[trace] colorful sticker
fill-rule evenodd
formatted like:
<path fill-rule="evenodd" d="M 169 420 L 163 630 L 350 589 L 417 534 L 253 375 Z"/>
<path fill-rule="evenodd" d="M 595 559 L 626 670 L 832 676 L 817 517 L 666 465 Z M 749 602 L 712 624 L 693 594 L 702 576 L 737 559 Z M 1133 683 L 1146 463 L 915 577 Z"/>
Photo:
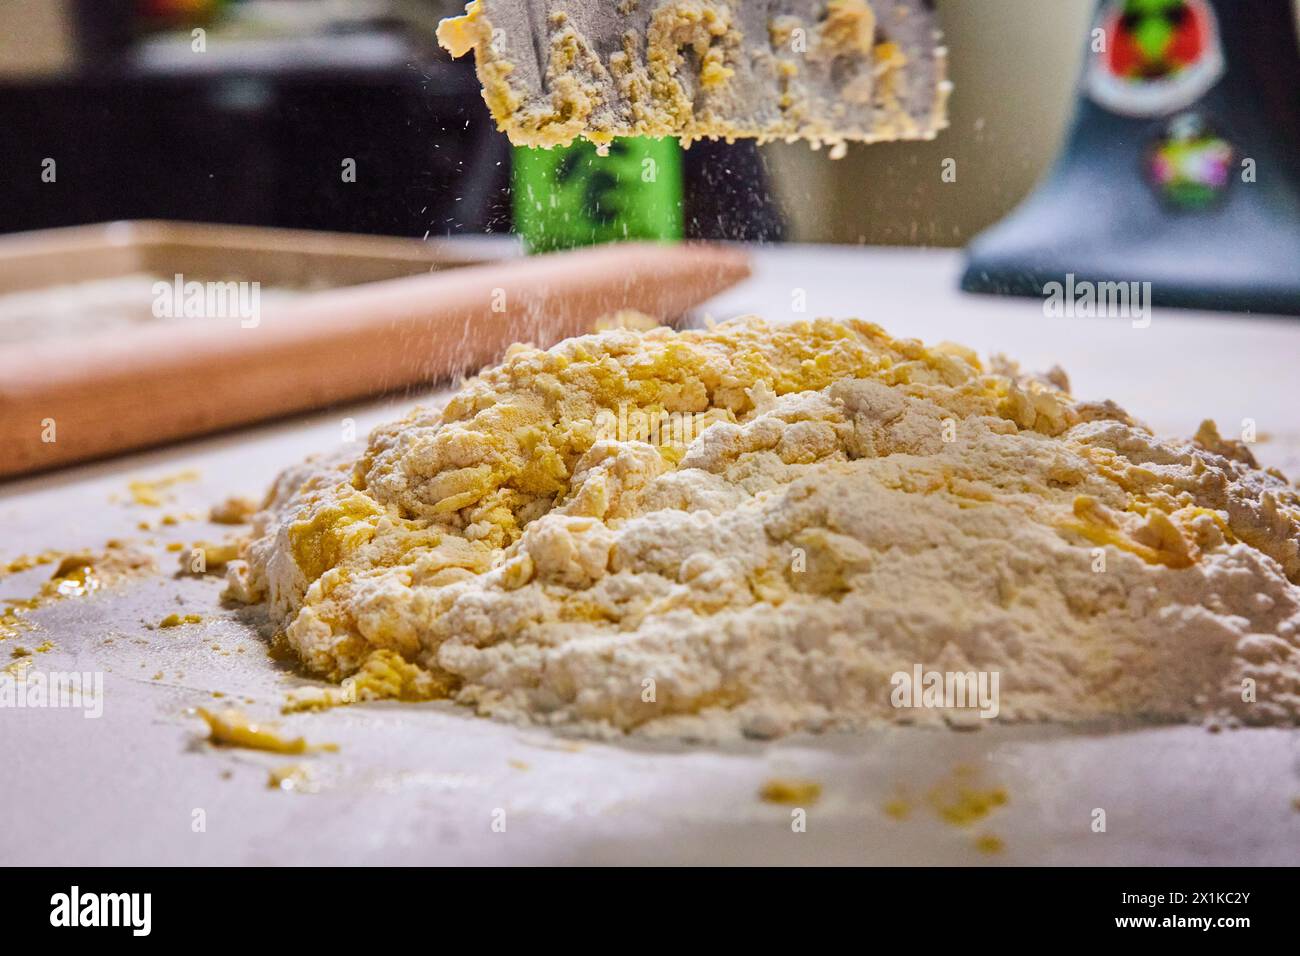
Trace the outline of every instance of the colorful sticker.
<path fill-rule="evenodd" d="M 1224 75 L 1225 63 L 1217 19 L 1208 0 L 1115 0 L 1103 7 L 1094 32 L 1087 84 L 1091 96 L 1104 107 L 1125 116 L 1146 117 L 1167 115 L 1192 105 L 1213 87 Z"/>
<path fill-rule="evenodd" d="M 1149 173 L 1152 184 L 1168 204 L 1184 210 L 1202 210 L 1216 203 L 1225 193 L 1231 181 L 1237 151 L 1229 141 L 1217 133 L 1201 114 L 1189 113 L 1175 118 L 1152 148 L 1149 159 Z"/>

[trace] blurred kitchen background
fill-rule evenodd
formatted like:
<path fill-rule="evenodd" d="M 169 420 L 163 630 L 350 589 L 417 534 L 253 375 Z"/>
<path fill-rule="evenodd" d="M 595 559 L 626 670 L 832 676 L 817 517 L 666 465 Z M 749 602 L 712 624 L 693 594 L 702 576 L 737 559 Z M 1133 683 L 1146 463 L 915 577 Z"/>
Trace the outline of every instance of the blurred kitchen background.
<path fill-rule="evenodd" d="M 165 219 L 320 229 L 416 237 L 512 230 L 511 148 L 493 128 L 477 91 L 471 58 L 453 63 L 434 43 L 437 19 L 463 9 L 463 0 L 1 0 L 0 5 L 0 232 L 126 219 Z M 1018 204 L 1051 163 L 1067 121 L 1092 0 L 940 0 L 956 87 L 951 107 L 953 126 L 935 142 L 856 146 L 838 163 L 802 145 L 698 144 L 685 153 L 684 231 L 694 237 L 959 247 Z M 963 178 L 996 184 L 992 189 L 955 189 L 938 175 L 944 159 L 955 158 Z M 58 159 L 56 182 L 43 182 L 40 173 L 46 157 Z M 356 159 L 356 183 L 342 181 L 341 162 Z M 194 52 L 192 29 L 204 28 L 206 51 Z"/>
<path fill-rule="evenodd" d="M 914 334 L 995 350 L 1012 333 L 1030 367 L 1046 368 L 1069 352 L 1072 366 L 1094 369 L 1085 394 L 1115 396 L 1186 433 L 1181 399 L 1214 378 L 1232 384 L 1231 422 L 1294 404 L 1292 340 L 1171 325 L 1143 347 L 1111 337 L 1150 325 L 1152 307 L 1300 316 L 1300 55 L 1292 0 L 1130 0 L 1108 3 L 1084 98 L 1074 102 L 1099 0 L 936 0 L 950 55 L 952 126 L 932 142 L 853 146 L 839 162 L 802 144 L 767 145 L 620 140 L 599 160 L 589 143 L 558 150 L 514 150 L 495 128 L 481 97 L 471 56 L 452 62 L 434 42 L 439 19 L 461 12 L 465 0 L 0 0 L 0 412 L 0 473 L 35 470 L 436 381 L 463 369 L 433 360 L 441 343 L 471 343 L 481 364 L 514 339 L 550 343 L 630 305 L 660 319 L 686 314 L 755 271 L 720 314 L 762 311 L 815 285 L 819 301 L 786 308 L 823 314 L 905 314 Z M 656 248 L 656 266 L 637 250 L 605 249 L 564 262 L 515 261 L 517 254 L 629 238 L 838 243 L 846 249 Z M 502 340 L 468 334 L 489 296 L 510 285 L 511 317 L 474 327 L 499 330 Z M 958 289 L 1039 300 L 986 309 Z M 1146 371 L 1176 353 L 1183 391 Z M 279 337 L 226 333 L 260 326 L 262 293 Z M 35 430 L 46 418 L 60 422 L 57 444 Z M 442 270 L 487 262 L 485 269 L 446 278 Z M 640 173 L 651 156 L 661 174 L 646 183 Z M 554 267 L 570 282 L 535 277 Z"/>

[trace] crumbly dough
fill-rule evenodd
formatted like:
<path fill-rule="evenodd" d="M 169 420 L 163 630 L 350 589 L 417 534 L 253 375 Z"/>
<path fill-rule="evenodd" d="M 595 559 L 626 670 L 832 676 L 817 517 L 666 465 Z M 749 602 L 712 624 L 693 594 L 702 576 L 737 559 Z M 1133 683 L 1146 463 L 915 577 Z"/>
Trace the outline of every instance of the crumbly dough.
<path fill-rule="evenodd" d="M 602 146 L 624 136 L 679 137 L 686 143 L 703 138 L 801 139 L 835 146 L 839 156 L 846 142 L 931 138 L 946 125 L 946 57 L 930 13 L 916 0 L 783 0 L 777 13 L 747 0 L 472 0 L 463 16 L 442 21 L 437 39 L 456 58 L 474 50 L 484 98 L 498 124 L 516 145 L 551 148 L 584 137 Z"/>
<path fill-rule="evenodd" d="M 635 733 L 713 738 L 944 720 L 946 710 L 898 710 L 891 703 L 890 675 L 914 669 L 1000 673 L 1000 720 L 1069 721 L 1128 716 L 1180 721 L 1224 715 L 1249 724 L 1295 723 L 1300 710 L 1300 497 L 1281 475 L 1257 469 L 1243 450 L 1206 425 L 1198 442 L 1162 441 L 1114 404 L 1075 401 L 1060 370 L 1040 380 L 1003 361 L 987 368 L 966 348 L 891 338 L 875 324 L 825 321 L 778 327 L 747 318 L 702 331 L 613 330 L 566 341 L 547 351 L 518 346 L 447 402 L 375 431 L 361 456 L 312 461 L 281 476 L 228 578 L 232 596 L 265 602 L 309 672 L 339 680 L 362 671 L 377 652 L 429 673 L 425 686 L 485 714 L 593 734 Z"/>
<path fill-rule="evenodd" d="M 286 737 L 270 726 L 255 722 L 240 710 L 231 708 L 215 713 L 199 706 L 194 713 L 206 723 L 208 731 L 207 739 L 215 745 L 237 747 L 286 754 L 304 754 L 315 751 L 337 751 L 337 745 L 329 744 L 311 746 L 303 737 Z"/>
<path fill-rule="evenodd" d="M 248 523 L 252 517 L 259 509 L 258 503 L 251 499 L 243 496 L 231 496 L 224 501 L 212 507 L 209 512 L 209 521 L 216 524 L 235 525 Z"/>

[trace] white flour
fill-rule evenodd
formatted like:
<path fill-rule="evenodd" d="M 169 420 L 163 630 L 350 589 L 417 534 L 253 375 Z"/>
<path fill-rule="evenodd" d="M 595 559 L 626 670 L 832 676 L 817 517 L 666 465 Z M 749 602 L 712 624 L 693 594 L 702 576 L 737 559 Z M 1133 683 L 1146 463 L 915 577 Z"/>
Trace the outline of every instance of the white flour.
<path fill-rule="evenodd" d="M 595 734 L 630 732 L 705 738 L 861 727 L 884 722 L 980 722 L 971 707 L 896 707 L 896 673 L 997 674 L 999 720 L 1069 721 L 1124 716 L 1183 721 L 1221 716 L 1251 724 L 1296 723 L 1300 709 L 1300 496 L 1282 477 L 1253 468 L 1244 449 L 1204 429 L 1198 443 L 1159 441 L 1114 405 L 1078 403 L 1054 384 L 983 366 L 965 349 L 891 339 L 873 325 L 825 322 L 778 328 L 748 319 L 701 333 L 608 331 L 541 351 L 519 347 L 447 404 L 376 431 L 360 460 L 312 463 L 283 476 L 230 578 L 233 594 L 267 602 L 308 670 L 338 680 L 383 657 L 420 666 L 402 696 L 449 696 L 486 714 Z M 705 426 L 686 449 L 672 444 L 673 427 L 687 419 Z"/>

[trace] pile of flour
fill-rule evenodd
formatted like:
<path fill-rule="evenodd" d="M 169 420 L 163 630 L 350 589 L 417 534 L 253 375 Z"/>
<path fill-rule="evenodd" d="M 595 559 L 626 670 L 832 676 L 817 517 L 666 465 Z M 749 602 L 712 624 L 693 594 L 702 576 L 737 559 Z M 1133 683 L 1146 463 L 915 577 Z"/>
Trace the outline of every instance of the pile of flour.
<path fill-rule="evenodd" d="M 230 594 L 268 607 L 307 670 L 338 681 L 359 673 L 379 655 L 411 664 L 421 679 L 403 681 L 403 696 L 448 697 L 493 717 L 603 735 L 629 733 L 710 739 L 864 727 L 889 722 L 971 722 L 973 708 L 931 699 L 933 706 L 899 707 L 898 674 L 997 675 L 999 721 L 1073 721 L 1115 717 L 1292 724 L 1300 713 L 1300 497 L 1281 475 L 1257 469 L 1247 450 L 1205 427 L 1193 442 L 1160 440 L 1113 404 L 1076 402 L 1061 375 L 1033 379 L 1004 364 L 990 369 L 962 347 L 893 339 L 873 324 L 825 321 L 777 327 L 749 318 L 697 332 L 615 330 L 567 341 L 547 351 L 518 347 L 439 409 L 422 409 L 375 432 L 359 457 L 310 462 L 281 476 L 230 574 Z"/>

